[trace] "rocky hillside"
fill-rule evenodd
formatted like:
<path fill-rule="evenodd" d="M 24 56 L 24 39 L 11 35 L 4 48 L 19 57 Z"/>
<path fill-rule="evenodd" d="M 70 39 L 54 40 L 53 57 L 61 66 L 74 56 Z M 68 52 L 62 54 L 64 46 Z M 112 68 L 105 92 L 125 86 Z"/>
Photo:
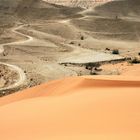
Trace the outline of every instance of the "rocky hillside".
<path fill-rule="evenodd" d="M 97 13 L 99 13 L 103 15 L 114 15 L 125 16 L 129 16 L 140 15 L 140 0 L 119 0 L 115 1 L 112 1 L 105 4 L 96 8 Z"/>
<path fill-rule="evenodd" d="M 86 8 L 93 7 L 99 4 L 99 5 L 109 1 L 111 0 L 42 0 L 50 3 L 52 3 L 60 5 L 68 6 L 75 7 L 79 7 Z"/>
<path fill-rule="evenodd" d="M 0 20 L 1 18 L 0 24 L 3 24 L 8 23 L 9 25 L 9 20 L 11 24 L 13 22 L 11 21 L 16 21 L 17 19 L 21 19 L 27 21 L 32 21 L 33 19 L 38 20 L 42 20 L 57 19 L 70 18 L 68 17 L 73 18 L 81 15 L 78 14 L 78 12 L 81 11 L 81 8 L 76 8 L 70 7 L 60 6 L 53 4 L 48 3 L 41 0 L 0 0 Z"/>

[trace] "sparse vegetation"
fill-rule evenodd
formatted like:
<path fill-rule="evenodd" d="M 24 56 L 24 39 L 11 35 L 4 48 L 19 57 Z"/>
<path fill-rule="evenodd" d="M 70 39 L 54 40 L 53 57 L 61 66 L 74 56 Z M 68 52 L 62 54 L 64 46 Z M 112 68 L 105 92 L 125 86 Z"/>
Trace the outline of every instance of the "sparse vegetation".
<path fill-rule="evenodd" d="M 108 48 L 105 49 L 106 51 L 110 51 L 110 49 Z"/>
<path fill-rule="evenodd" d="M 95 67 L 94 70 L 99 72 L 103 70 L 102 69 Z"/>
<path fill-rule="evenodd" d="M 135 57 L 136 58 L 132 58 L 129 62 L 133 64 L 139 64 L 140 63 L 140 59 L 139 59 Z"/>
<path fill-rule="evenodd" d="M 92 70 L 92 67 L 90 66 L 86 66 L 86 69 L 91 70 Z"/>
<path fill-rule="evenodd" d="M 119 50 L 118 49 L 114 49 L 112 52 L 112 54 L 117 54 L 115 55 L 119 54 Z"/>
<path fill-rule="evenodd" d="M 81 36 L 81 40 L 84 40 L 84 36 Z"/>
<path fill-rule="evenodd" d="M 89 70 L 92 70 L 94 66 L 95 67 L 97 67 L 95 68 L 100 67 L 100 64 L 98 63 L 89 63 L 87 64 L 86 64 L 85 68 Z"/>
<path fill-rule="evenodd" d="M 91 70 L 90 75 L 98 75 L 98 73 L 92 71 Z"/>
<path fill-rule="evenodd" d="M 30 81 L 33 81 L 33 78 L 31 78 Z"/>
<path fill-rule="evenodd" d="M 68 43 L 72 45 L 75 43 L 73 42 Z"/>

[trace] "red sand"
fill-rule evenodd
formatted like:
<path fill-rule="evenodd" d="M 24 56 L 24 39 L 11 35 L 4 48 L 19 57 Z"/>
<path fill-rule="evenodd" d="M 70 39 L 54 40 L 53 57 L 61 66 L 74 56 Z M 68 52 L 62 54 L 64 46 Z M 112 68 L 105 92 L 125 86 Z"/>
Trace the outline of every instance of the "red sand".
<path fill-rule="evenodd" d="M 11 95 L 0 99 L 0 136 L 1 140 L 48 140 L 72 140 L 70 139 L 79 140 L 140 140 L 140 82 L 139 78 L 134 77 L 110 76 L 96 77 L 88 77 L 73 77 L 55 81 Z"/>

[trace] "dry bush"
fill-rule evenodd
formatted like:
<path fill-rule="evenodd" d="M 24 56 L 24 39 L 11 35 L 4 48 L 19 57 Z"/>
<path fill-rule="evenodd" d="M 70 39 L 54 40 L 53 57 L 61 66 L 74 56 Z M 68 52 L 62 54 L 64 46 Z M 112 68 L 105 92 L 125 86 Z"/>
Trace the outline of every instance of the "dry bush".
<path fill-rule="evenodd" d="M 114 49 L 112 52 L 112 54 L 117 54 L 115 55 L 119 54 L 119 50 L 118 49 Z"/>

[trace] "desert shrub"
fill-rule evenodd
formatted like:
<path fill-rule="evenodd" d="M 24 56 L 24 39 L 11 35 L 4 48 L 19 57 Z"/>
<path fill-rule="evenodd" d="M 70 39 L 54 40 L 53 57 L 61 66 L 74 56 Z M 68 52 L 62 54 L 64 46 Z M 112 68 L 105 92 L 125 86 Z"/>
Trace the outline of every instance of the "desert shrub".
<path fill-rule="evenodd" d="M 92 72 L 91 70 L 90 75 L 97 75 L 99 74 L 93 71 Z"/>
<path fill-rule="evenodd" d="M 112 52 L 112 54 L 119 54 L 119 50 L 118 49 L 114 49 Z"/>
<path fill-rule="evenodd" d="M 100 67 L 100 64 L 98 63 L 87 63 L 85 66 L 86 69 L 91 70 L 94 68 L 92 67 L 97 67 L 95 68 Z"/>
<path fill-rule="evenodd" d="M 84 36 L 81 36 L 81 40 L 84 40 Z"/>
<path fill-rule="evenodd" d="M 87 66 L 85 68 L 88 70 L 92 70 L 92 66 L 85 65 Z"/>
<path fill-rule="evenodd" d="M 108 48 L 105 49 L 106 51 L 110 51 L 110 49 Z"/>
<path fill-rule="evenodd" d="M 97 67 L 95 67 L 94 70 L 100 72 L 98 71 L 102 71 L 103 70 Z"/>
<path fill-rule="evenodd" d="M 73 42 L 68 43 L 73 45 L 75 43 Z"/>
<path fill-rule="evenodd" d="M 31 78 L 30 81 L 33 81 L 33 78 Z"/>

